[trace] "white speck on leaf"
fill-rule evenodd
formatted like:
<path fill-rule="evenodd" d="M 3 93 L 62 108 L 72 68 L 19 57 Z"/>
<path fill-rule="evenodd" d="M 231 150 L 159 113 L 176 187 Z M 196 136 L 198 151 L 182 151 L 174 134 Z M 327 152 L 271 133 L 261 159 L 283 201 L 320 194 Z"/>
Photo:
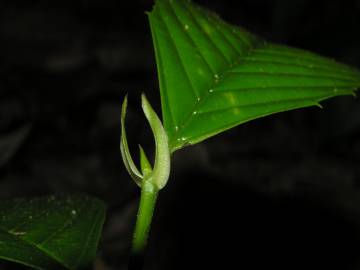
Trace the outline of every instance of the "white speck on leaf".
<path fill-rule="evenodd" d="M 15 231 L 9 231 L 10 233 L 16 236 L 19 236 L 27 234 L 25 233 L 27 232 Z"/>

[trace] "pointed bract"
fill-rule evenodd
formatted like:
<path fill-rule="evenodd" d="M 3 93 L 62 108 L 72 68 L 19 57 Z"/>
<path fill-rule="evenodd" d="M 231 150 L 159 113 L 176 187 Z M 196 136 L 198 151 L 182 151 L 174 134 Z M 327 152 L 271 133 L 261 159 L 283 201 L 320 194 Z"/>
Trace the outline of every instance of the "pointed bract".
<path fill-rule="evenodd" d="M 152 170 L 151 164 L 150 163 L 148 159 L 144 150 L 141 145 L 139 145 L 140 159 L 140 164 L 141 170 L 143 177 L 147 177 L 151 174 Z"/>
<path fill-rule="evenodd" d="M 125 96 L 122 106 L 121 119 L 121 139 L 120 148 L 123 161 L 128 172 L 131 177 L 135 182 L 138 186 L 141 186 L 141 182 L 143 177 L 137 168 L 131 156 L 127 141 L 127 139 L 125 127 L 125 122 L 127 106 L 127 96 Z"/>

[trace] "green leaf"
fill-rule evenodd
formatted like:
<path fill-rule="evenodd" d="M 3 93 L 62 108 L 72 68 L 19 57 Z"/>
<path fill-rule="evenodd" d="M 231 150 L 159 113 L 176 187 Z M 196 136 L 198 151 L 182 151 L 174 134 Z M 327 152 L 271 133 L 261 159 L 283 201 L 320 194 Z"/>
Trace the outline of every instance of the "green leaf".
<path fill-rule="evenodd" d="M 352 94 L 360 85 L 360 73 L 356 70 L 327 58 L 302 50 L 269 43 L 239 27 L 226 23 L 215 14 L 187 0 L 157 0 L 153 10 L 149 15 L 158 69 L 164 126 L 168 135 L 171 152 L 190 144 L 194 144 L 214 135 L 250 120 L 275 113 L 308 106 L 319 105 L 320 101 L 335 96 Z"/>
<path fill-rule="evenodd" d="M 96 199 L 80 195 L 78 196 L 56 197 L 52 196 L 29 200 L 25 199 L 16 199 L 5 201 L 0 203 L 0 258 L 10 261 L 15 262 L 37 269 L 46 270 L 69 269 L 76 269 L 90 265 L 96 254 L 96 250 L 105 216 L 105 207 L 103 203 Z"/>

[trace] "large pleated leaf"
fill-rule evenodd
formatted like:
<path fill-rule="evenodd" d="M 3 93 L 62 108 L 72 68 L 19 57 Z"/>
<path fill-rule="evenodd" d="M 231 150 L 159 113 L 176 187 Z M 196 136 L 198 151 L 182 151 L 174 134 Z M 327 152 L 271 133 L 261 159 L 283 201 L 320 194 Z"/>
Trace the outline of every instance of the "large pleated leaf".
<path fill-rule="evenodd" d="M 239 27 L 226 23 L 215 14 L 187 0 L 157 0 L 149 17 L 155 49 L 159 77 L 164 125 L 169 137 L 171 152 L 186 145 L 196 143 L 230 128 L 250 120 L 275 113 L 308 106 L 318 105 L 320 101 L 335 96 L 352 94 L 360 85 L 360 73 L 354 69 L 321 56 L 302 50 L 269 43 Z"/>
<path fill-rule="evenodd" d="M 95 256 L 98 242 L 100 237 L 105 215 L 105 206 L 101 201 L 85 196 L 77 196 L 57 197 L 52 196 L 48 197 L 40 198 L 30 200 L 24 199 L 16 199 L 5 201 L 0 203 L 0 258 L 10 261 L 19 263 L 40 270 L 52 270 L 75 269 L 86 267 L 91 264 Z"/>

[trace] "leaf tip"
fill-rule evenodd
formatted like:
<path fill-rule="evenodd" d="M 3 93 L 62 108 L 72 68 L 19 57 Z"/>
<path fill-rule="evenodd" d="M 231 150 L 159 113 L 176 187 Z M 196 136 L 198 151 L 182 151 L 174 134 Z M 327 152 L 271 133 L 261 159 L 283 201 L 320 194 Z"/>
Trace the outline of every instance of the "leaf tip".
<path fill-rule="evenodd" d="M 149 119 L 151 116 L 149 115 L 151 115 L 150 111 L 154 111 L 153 110 L 149 102 L 146 97 L 145 93 L 142 93 L 141 96 L 141 100 L 142 108 L 146 117 Z"/>
<path fill-rule="evenodd" d="M 150 163 L 146 155 L 144 150 L 140 144 L 139 143 L 140 158 L 140 165 L 142 173 L 144 176 L 144 177 L 148 176 L 152 172 L 152 168 Z"/>
<path fill-rule="evenodd" d="M 126 118 L 125 117 L 127 108 L 128 100 L 128 94 L 126 94 L 123 100 L 122 105 L 122 109 L 121 111 L 122 119 Z"/>

